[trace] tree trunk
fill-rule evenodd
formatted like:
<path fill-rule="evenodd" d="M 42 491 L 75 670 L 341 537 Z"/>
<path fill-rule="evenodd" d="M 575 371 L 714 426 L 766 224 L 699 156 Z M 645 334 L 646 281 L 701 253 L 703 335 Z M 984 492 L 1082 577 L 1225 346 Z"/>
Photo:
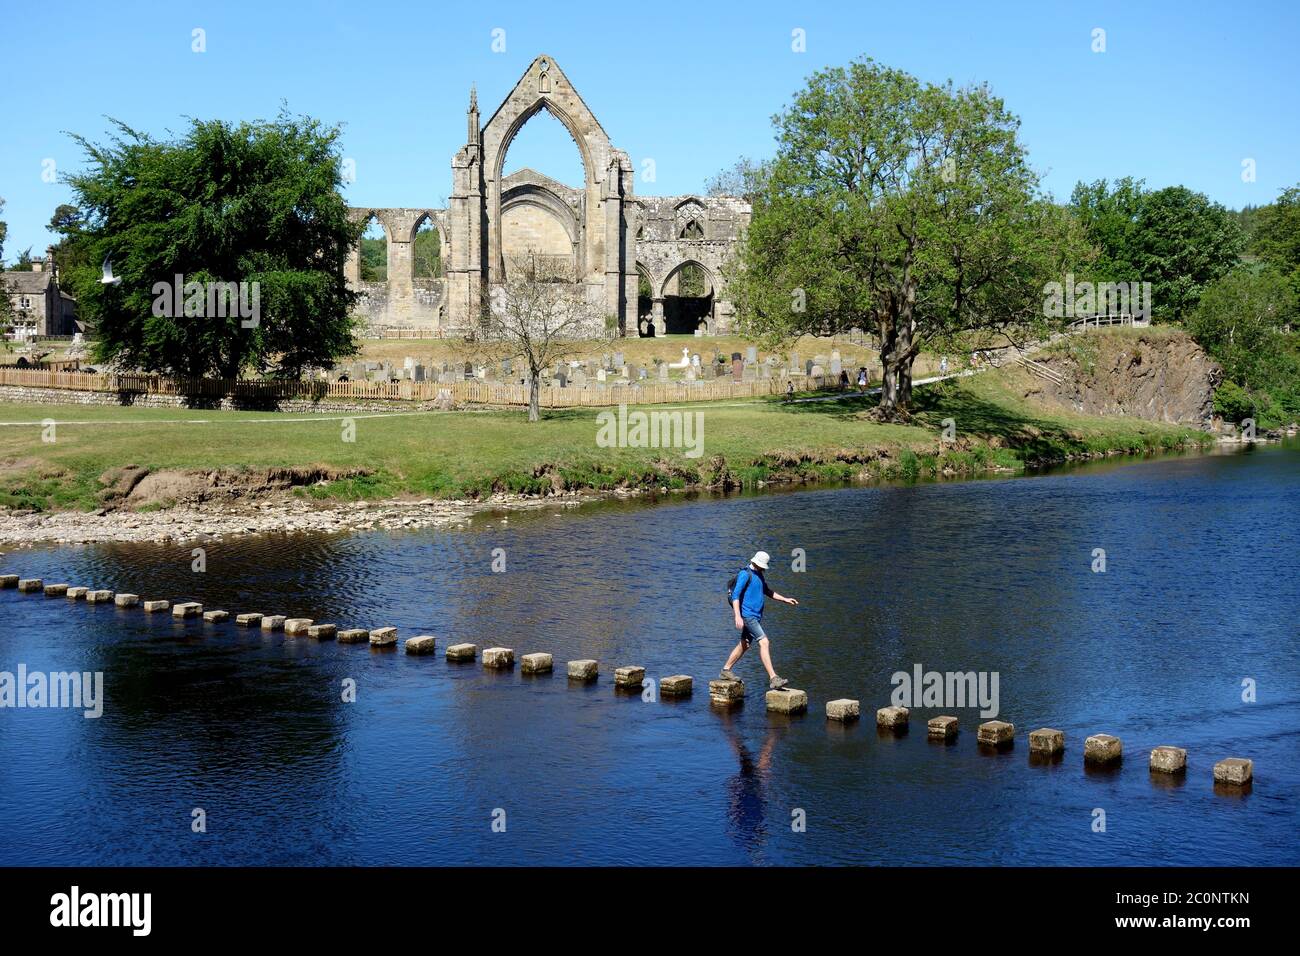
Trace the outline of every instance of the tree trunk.
<path fill-rule="evenodd" d="M 539 370 L 533 369 L 530 378 L 530 384 L 528 421 L 535 422 L 539 420 L 539 407 L 540 385 Z"/>

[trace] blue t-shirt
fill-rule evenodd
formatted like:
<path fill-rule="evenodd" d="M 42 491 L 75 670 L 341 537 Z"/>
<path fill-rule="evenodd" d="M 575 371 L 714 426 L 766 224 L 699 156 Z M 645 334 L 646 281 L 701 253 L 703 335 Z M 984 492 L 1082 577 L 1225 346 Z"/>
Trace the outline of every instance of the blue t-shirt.
<path fill-rule="evenodd" d="M 747 568 L 739 573 L 733 593 L 733 600 L 739 598 L 742 618 L 753 617 L 761 620 L 766 596 L 770 596 L 774 593 L 761 574 Z"/>

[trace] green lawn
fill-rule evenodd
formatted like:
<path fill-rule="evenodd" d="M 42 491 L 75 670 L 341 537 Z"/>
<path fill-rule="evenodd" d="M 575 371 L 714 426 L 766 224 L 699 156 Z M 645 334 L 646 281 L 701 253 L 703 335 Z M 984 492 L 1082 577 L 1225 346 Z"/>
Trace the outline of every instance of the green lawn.
<path fill-rule="evenodd" d="M 1155 450 L 1201 441 L 1199 432 L 1127 419 L 1069 416 L 1036 408 L 1018 396 L 1016 372 L 1006 371 L 918 389 L 916 422 L 907 425 L 879 424 L 868 416 L 873 400 L 785 405 L 775 399 L 673 406 L 640 406 L 640 410 L 702 413 L 702 456 L 691 458 L 680 448 L 599 448 L 597 409 L 556 410 L 530 425 L 521 411 L 354 415 L 355 442 L 345 442 L 342 416 L 279 415 L 275 413 L 0 404 L 0 422 L 33 423 L 0 427 L 0 506 L 46 509 L 97 507 L 101 473 L 127 463 L 157 469 L 230 469 L 317 465 L 367 469 L 370 474 L 305 489 L 302 493 L 323 497 L 375 499 L 400 496 L 471 497 L 501 491 L 534 493 L 559 488 L 608 488 L 624 485 L 748 484 L 760 480 L 844 480 L 863 477 L 976 472 L 1102 452 Z M 941 445 L 939 431 L 945 418 L 955 419 L 957 444 Z M 42 441 L 41 421 L 55 419 L 54 442 Z"/>

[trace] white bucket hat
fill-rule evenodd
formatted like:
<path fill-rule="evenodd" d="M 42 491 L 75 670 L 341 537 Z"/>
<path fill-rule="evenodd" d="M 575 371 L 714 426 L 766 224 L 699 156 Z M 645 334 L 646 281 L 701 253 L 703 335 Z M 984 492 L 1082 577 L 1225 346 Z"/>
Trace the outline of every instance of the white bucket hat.
<path fill-rule="evenodd" d="M 751 559 L 751 563 L 763 570 L 769 569 L 770 555 L 765 551 L 760 550 L 754 554 Z"/>

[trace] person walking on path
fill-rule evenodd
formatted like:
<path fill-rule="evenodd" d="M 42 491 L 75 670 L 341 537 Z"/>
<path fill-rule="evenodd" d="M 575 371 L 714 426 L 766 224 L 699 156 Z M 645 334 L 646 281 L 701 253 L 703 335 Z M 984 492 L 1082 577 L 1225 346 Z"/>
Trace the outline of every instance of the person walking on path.
<path fill-rule="evenodd" d="M 783 603 L 798 607 L 798 600 L 774 592 L 766 582 L 764 574 L 770 564 L 770 555 L 764 551 L 758 551 L 753 555 L 748 566 L 738 574 L 728 597 L 734 616 L 734 625 L 740 633 L 740 639 L 729 655 L 720 675 L 722 680 L 740 680 L 731 669 L 740 659 L 754 641 L 758 642 L 760 657 L 768 675 L 770 689 L 779 690 L 788 684 L 787 680 L 778 676 L 772 664 L 768 638 L 761 623 L 766 596 Z"/>

